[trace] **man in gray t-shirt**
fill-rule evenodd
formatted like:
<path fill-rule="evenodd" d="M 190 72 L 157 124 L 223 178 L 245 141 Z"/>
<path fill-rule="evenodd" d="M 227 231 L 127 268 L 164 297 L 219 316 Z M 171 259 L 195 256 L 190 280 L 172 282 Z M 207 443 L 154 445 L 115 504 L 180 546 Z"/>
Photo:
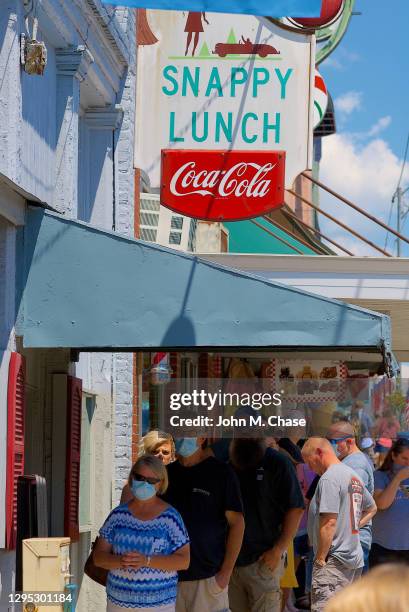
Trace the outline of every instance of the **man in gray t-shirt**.
<path fill-rule="evenodd" d="M 347 465 L 353 469 L 362 481 L 365 487 L 372 496 L 374 489 L 374 472 L 369 463 L 365 455 L 360 450 L 356 443 L 355 431 L 351 423 L 343 421 L 339 421 L 332 424 L 327 434 L 327 437 L 333 446 L 336 454 L 343 464 Z M 370 521 L 367 525 L 360 529 L 360 538 L 364 559 L 364 572 L 368 571 L 369 567 L 369 553 L 372 541 L 372 526 Z"/>
<path fill-rule="evenodd" d="M 323 438 L 310 438 L 303 447 L 302 454 L 309 467 L 321 476 L 314 496 L 310 504 L 308 520 L 308 533 L 314 549 L 314 562 L 311 594 L 312 598 L 311 612 L 321 612 L 329 599 L 336 591 L 350 583 L 360 575 L 364 564 L 362 550 L 359 537 L 359 529 L 370 520 L 376 511 L 375 502 L 354 470 L 339 461 L 329 441 Z"/>

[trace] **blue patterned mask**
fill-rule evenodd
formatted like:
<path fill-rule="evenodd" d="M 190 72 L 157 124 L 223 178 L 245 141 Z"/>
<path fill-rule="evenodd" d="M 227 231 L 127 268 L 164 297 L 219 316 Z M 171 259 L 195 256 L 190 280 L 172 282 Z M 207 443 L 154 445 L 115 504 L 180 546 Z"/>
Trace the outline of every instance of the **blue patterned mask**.
<path fill-rule="evenodd" d="M 188 457 L 194 454 L 199 448 L 197 442 L 196 438 L 177 438 L 175 441 L 175 445 L 176 453 L 184 457 Z"/>
<path fill-rule="evenodd" d="M 133 478 L 131 489 L 133 494 L 135 498 L 139 500 L 144 501 L 151 498 L 156 495 L 156 491 L 155 486 L 145 481 L 138 481 Z"/>

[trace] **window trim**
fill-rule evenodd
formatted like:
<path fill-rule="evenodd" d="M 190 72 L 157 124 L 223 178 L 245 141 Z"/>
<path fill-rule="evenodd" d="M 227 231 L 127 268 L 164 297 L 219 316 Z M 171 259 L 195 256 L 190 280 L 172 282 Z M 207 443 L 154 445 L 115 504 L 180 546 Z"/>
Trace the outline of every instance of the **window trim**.
<path fill-rule="evenodd" d="M 81 502 L 81 471 L 80 475 L 79 504 L 78 511 L 79 534 L 84 533 L 88 531 L 92 531 L 94 527 L 95 499 L 95 423 L 94 419 L 97 403 L 97 395 L 87 390 L 83 389 L 82 394 L 81 419 L 83 409 L 86 408 L 86 399 L 92 399 L 93 403 L 93 412 L 90 424 L 89 431 L 90 458 L 89 465 L 89 477 L 88 482 L 90 494 L 89 505 L 89 523 L 81 523 L 80 500 Z M 81 460 L 80 469 L 83 464 L 82 456 Z M 86 433 L 82 430 L 81 434 Z"/>

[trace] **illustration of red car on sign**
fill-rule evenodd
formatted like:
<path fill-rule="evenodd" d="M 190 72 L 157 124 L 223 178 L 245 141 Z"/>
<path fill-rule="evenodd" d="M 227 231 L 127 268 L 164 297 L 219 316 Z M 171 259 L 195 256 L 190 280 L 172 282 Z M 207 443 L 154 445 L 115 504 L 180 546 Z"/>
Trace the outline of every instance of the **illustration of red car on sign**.
<path fill-rule="evenodd" d="M 252 43 L 249 38 L 245 39 L 242 35 L 242 41 L 235 43 L 218 43 L 215 45 L 215 49 L 213 53 L 222 58 L 228 55 L 258 55 L 263 58 L 267 57 L 269 55 L 276 55 L 281 53 L 276 48 L 270 45 L 261 43 Z"/>

